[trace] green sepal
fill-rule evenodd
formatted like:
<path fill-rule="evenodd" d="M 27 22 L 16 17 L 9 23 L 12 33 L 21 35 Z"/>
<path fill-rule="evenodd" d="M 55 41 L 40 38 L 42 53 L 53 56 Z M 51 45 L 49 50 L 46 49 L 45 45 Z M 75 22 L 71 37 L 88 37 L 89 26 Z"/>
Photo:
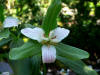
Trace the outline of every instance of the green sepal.
<path fill-rule="evenodd" d="M 41 44 L 37 43 L 38 42 L 35 43 L 34 41 L 34 44 L 32 40 L 32 42 L 30 41 L 24 44 L 20 47 L 14 48 L 11 49 L 9 53 L 9 58 L 13 60 L 23 59 L 28 57 L 32 57 L 33 56 L 41 53 Z"/>
<path fill-rule="evenodd" d="M 53 0 L 51 4 L 48 8 L 47 12 L 45 16 L 42 24 L 42 28 L 44 29 L 46 36 L 48 36 L 49 32 L 57 27 L 57 23 L 56 19 L 61 9 L 61 0 Z"/>
<path fill-rule="evenodd" d="M 81 59 L 88 58 L 89 56 L 88 52 L 85 51 L 81 49 L 67 45 L 61 43 L 59 44 L 58 44 L 54 47 L 56 47 L 57 55 L 58 55 L 68 58 L 72 60 L 76 60 Z"/>
<path fill-rule="evenodd" d="M 74 60 L 74 61 L 64 57 L 58 56 L 57 55 L 57 60 L 58 60 L 66 66 L 70 68 L 72 70 L 77 74 L 82 75 L 98 75 L 95 70 L 92 70 L 94 69 L 87 67 L 89 66 L 84 65 L 86 64 L 80 60 Z"/>

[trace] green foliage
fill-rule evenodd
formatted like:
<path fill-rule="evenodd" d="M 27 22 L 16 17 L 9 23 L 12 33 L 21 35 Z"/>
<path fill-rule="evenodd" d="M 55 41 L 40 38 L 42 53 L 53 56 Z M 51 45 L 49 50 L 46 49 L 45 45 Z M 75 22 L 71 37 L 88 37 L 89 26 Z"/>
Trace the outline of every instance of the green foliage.
<path fill-rule="evenodd" d="M 41 51 L 41 45 L 37 43 L 33 42 L 35 43 L 31 42 L 28 42 L 26 43 L 20 47 L 14 48 L 11 49 L 9 53 L 9 58 L 13 60 L 16 60 L 25 58 L 39 54 Z"/>
<path fill-rule="evenodd" d="M 74 61 L 64 57 L 58 56 L 57 55 L 57 59 L 62 62 L 65 66 L 67 66 L 71 69 L 76 73 L 80 75 L 98 75 L 95 71 L 87 66 L 80 60 L 76 60 Z"/>
<path fill-rule="evenodd" d="M 51 4 L 48 8 L 46 15 L 43 21 L 42 26 L 45 31 L 46 35 L 48 35 L 51 30 L 57 27 L 57 23 L 56 19 L 61 9 L 61 0 L 53 0 Z"/>
<path fill-rule="evenodd" d="M 24 43 L 24 41 L 20 38 L 16 40 L 12 40 L 9 45 L 10 48 L 14 48 L 22 46 Z"/>
<path fill-rule="evenodd" d="M 3 24 L 4 18 L 4 9 L 2 5 L 0 5 L 0 20 Z"/>
<path fill-rule="evenodd" d="M 5 30 L 1 30 L 0 33 L 0 39 L 7 38 L 9 37 L 10 33 L 8 29 L 3 29 Z"/>
<path fill-rule="evenodd" d="M 3 23 L 4 19 L 4 16 L 9 16 L 11 15 L 16 16 L 20 19 L 22 23 L 21 24 L 18 28 L 16 27 L 15 29 L 19 29 L 13 32 L 12 34 L 13 31 L 7 29 L 1 30 L 0 35 L 0 44 L 0 48 L 9 42 L 11 44 L 9 45 L 10 49 L 9 58 L 13 60 L 17 60 L 17 61 L 13 61 L 12 65 L 15 73 L 15 75 L 38 75 L 40 74 L 41 56 L 41 45 L 36 42 L 32 41 L 30 43 L 30 41 L 24 44 L 23 45 L 22 37 L 24 36 L 20 35 L 20 31 L 24 26 L 25 28 L 28 27 L 33 28 L 42 24 L 42 27 L 45 31 L 47 36 L 51 30 L 57 27 L 57 23 L 56 19 L 61 9 L 61 0 L 56 0 L 52 0 L 52 2 L 48 9 L 43 21 L 42 23 L 43 16 L 43 12 L 39 10 L 44 6 L 41 6 L 41 3 L 44 1 L 44 5 L 47 1 L 46 0 L 10 0 L 10 4 L 11 8 L 9 10 L 8 8 L 9 5 L 7 4 L 9 0 L 8 1 L 2 0 L 5 3 L 3 7 L 2 4 L 0 2 L 0 28 Z M 97 75 L 96 72 L 86 66 L 80 59 L 88 58 L 89 56 L 90 55 L 86 52 L 82 50 L 83 49 L 91 52 L 93 54 L 90 56 L 93 56 L 97 49 L 97 53 L 99 53 L 100 48 L 100 32 L 99 28 L 100 22 L 99 23 L 100 15 L 99 17 L 100 13 L 99 7 L 100 9 L 100 4 L 99 0 L 94 1 L 78 0 L 62 0 L 65 4 L 67 4 L 69 8 L 77 10 L 77 14 L 74 15 L 69 17 L 69 14 L 68 16 L 61 14 L 60 13 L 59 19 L 63 24 L 65 28 L 69 28 L 71 31 L 70 36 L 63 41 L 64 43 L 72 45 L 70 46 L 69 45 L 61 44 L 56 45 L 57 53 L 57 59 L 62 62 L 65 66 L 67 66 L 73 70 L 75 72 L 80 75 Z M 98 56 L 93 57 L 95 60 L 95 58 L 99 58 L 99 54 L 98 55 Z M 73 47 L 71 47 L 74 46 L 81 48 L 82 49 L 80 49 Z M 11 37 L 9 37 L 9 36 L 11 32 Z M 6 56 L 2 54 L 2 56 L 8 57 Z M 25 59 L 23 60 L 18 60 L 19 59 Z M 92 15 L 90 14 L 91 12 L 92 10 Z M 24 24 L 24 23 L 28 23 L 29 24 Z M 28 57 L 32 57 L 33 58 L 28 58 Z M 45 4 L 44 7 L 46 7 Z M 8 6 L 6 7 L 4 7 L 4 6 Z M 1 56 L 0 59 L 2 58 Z"/>
<path fill-rule="evenodd" d="M 11 38 L 6 38 L 8 39 L 4 39 L 0 40 L 0 47 L 4 45 L 10 41 L 11 41 Z"/>
<path fill-rule="evenodd" d="M 37 56 L 37 51 L 38 52 L 41 50 L 36 49 L 36 51 L 33 49 L 35 49 L 35 48 L 31 46 L 38 46 L 37 47 L 39 46 L 35 45 L 35 42 L 33 45 L 33 42 L 29 42 L 22 45 L 23 41 L 22 43 L 22 39 L 17 39 L 19 40 L 15 41 L 14 40 L 11 42 L 10 47 L 13 51 L 11 54 L 14 54 L 15 52 L 15 56 L 16 58 L 13 57 L 14 55 L 12 55 L 11 59 L 13 59 L 13 61 L 11 61 L 11 64 L 14 71 L 14 75 L 40 75 L 40 67 L 41 59 L 41 55 L 39 52 Z M 29 58 L 21 60 L 14 60 L 16 59 L 20 59 L 30 56 L 32 56 L 33 54 L 34 56 L 31 58 Z M 27 53 L 29 49 L 29 53 L 27 55 Z M 16 50 L 17 52 L 19 54 L 16 54 Z M 36 54 L 34 55 L 34 54 L 35 52 Z M 25 48 L 22 48 L 23 47 Z M 18 49 L 15 49 L 16 48 Z M 20 51 L 17 51 L 18 50 Z M 34 53 L 33 52 L 34 50 Z M 17 55 L 19 56 L 16 56 Z"/>
<path fill-rule="evenodd" d="M 30 24 L 25 24 L 25 26 L 24 24 L 25 28 L 34 28 L 36 27 Z"/>
<path fill-rule="evenodd" d="M 27 59 L 19 60 L 11 60 L 10 58 L 10 63 L 12 68 L 14 72 L 14 75 L 32 75 L 32 69 L 31 65 L 32 67 L 31 62 L 31 58 L 25 58 Z M 22 39 L 20 38 L 17 39 L 13 38 L 13 39 L 10 43 L 9 47 L 11 48 L 9 49 L 17 48 L 23 45 L 23 43 L 24 43 Z"/>
<path fill-rule="evenodd" d="M 89 54 L 87 52 L 77 48 L 67 45 L 61 43 L 56 46 L 57 51 L 57 55 L 58 55 L 71 59 L 75 60 L 87 58 L 89 57 Z"/>
<path fill-rule="evenodd" d="M 20 60 L 16 60 L 10 61 L 11 63 L 12 68 L 14 72 L 14 75 L 32 75 L 31 62 L 32 61 L 28 58 L 29 59 Z"/>
<path fill-rule="evenodd" d="M 39 54 L 40 55 L 36 55 L 31 58 L 32 63 L 32 67 L 33 73 L 31 74 L 36 75 L 41 75 L 40 72 L 41 60 L 41 55 Z"/>

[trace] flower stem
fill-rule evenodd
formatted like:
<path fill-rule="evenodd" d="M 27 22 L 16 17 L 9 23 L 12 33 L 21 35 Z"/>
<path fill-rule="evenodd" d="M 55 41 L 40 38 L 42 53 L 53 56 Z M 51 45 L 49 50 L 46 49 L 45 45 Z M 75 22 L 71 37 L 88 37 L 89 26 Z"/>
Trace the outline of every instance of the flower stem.
<path fill-rule="evenodd" d="M 46 64 L 43 64 L 43 75 L 46 75 L 47 71 L 47 69 Z"/>

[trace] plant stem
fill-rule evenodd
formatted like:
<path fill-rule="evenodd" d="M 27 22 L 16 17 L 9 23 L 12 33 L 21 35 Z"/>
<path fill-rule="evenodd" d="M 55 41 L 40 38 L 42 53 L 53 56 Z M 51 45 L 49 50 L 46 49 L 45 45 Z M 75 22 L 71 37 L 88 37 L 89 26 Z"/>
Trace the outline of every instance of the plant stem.
<path fill-rule="evenodd" d="M 43 75 L 46 75 L 47 71 L 47 69 L 46 64 L 43 64 Z"/>

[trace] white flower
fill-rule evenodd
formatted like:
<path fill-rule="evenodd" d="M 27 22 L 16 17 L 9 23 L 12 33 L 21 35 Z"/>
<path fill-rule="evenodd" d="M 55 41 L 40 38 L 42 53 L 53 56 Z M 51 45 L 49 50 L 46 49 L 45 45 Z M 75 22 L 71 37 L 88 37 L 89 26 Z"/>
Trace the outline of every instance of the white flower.
<path fill-rule="evenodd" d="M 18 26 L 19 22 L 20 21 L 16 18 L 12 17 L 7 17 L 4 22 L 3 25 L 4 28 L 10 28 L 11 27 Z"/>
<path fill-rule="evenodd" d="M 30 38 L 34 40 L 36 40 L 40 43 L 43 43 L 41 42 L 45 41 L 50 45 L 46 45 L 46 44 L 42 46 L 42 59 L 43 63 L 51 63 L 55 62 L 56 58 L 56 49 L 52 44 L 51 46 L 51 41 L 53 43 L 57 43 L 62 41 L 65 37 L 67 37 L 70 31 L 67 29 L 58 27 L 55 29 L 51 31 L 50 32 L 48 37 L 45 37 L 45 33 L 43 29 L 41 28 L 36 27 L 36 28 L 31 29 L 33 28 L 25 28 L 21 30 L 21 33 Z"/>
<path fill-rule="evenodd" d="M 4 73 L 0 74 L 1 75 L 10 75 L 9 72 L 2 72 Z"/>

